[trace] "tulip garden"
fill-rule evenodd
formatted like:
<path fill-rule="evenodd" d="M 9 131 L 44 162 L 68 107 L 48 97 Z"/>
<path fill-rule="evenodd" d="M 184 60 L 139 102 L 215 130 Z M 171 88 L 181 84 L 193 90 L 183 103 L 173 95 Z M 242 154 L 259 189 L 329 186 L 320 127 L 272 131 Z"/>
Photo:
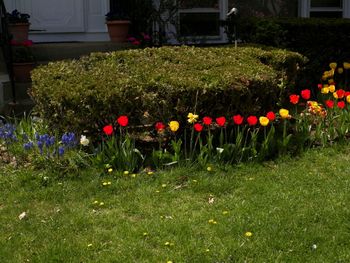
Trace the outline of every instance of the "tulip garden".
<path fill-rule="evenodd" d="M 266 261 L 311 262 L 348 261 L 350 257 L 347 216 L 349 211 L 345 208 L 348 201 L 347 188 L 349 184 L 347 163 L 349 159 L 347 146 L 350 123 L 350 92 L 347 88 L 350 64 L 345 62 L 341 65 L 333 62 L 320 78 L 320 85 L 289 94 L 277 111 L 267 111 L 261 115 L 244 115 L 238 112 L 231 116 L 199 116 L 195 104 L 182 121 L 177 119 L 159 120 L 140 129 L 134 125 L 127 113 L 116 116 L 113 121 L 96 128 L 97 137 L 83 131 L 79 133 L 68 131 L 61 134 L 53 130 L 41 119 L 34 116 L 25 116 L 21 119 L 6 119 L 0 123 L 0 158 L 2 178 L 0 182 L 0 209 L 2 232 L 0 239 L 0 262 L 222 262 L 262 262 Z M 328 156 L 338 156 L 336 160 Z"/>

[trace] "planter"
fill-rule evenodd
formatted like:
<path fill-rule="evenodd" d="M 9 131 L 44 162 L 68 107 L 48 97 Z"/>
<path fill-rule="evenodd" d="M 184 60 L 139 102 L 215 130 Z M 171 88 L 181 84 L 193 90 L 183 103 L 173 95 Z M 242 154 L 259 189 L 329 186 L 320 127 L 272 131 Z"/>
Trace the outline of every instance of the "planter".
<path fill-rule="evenodd" d="M 13 63 L 13 70 L 14 78 L 16 82 L 31 82 L 31 77 L 30 72 L 34 69 L 35 63 L 33 62 L 24 62 L 22 63 Z"/>
<path fill-rule="evenodd" d="M 9 24 L 8 27 L 10 34 L 12 34 L 13 38 L 12 39 L 17 42 L 23 42 L 27 40 L 28 40 L 28 35 L 29 31 L 30 23 L 18 23 L 14 24 Z"/>
<path fill-rule="evenodd" d="M 128 20 L 116 20 L 114 21 L 108 21 L 106 22 L 108 30 L 109 35 L 112 42 L 125 42 L 128 34 L 130 23 L 130 21 Z"/>

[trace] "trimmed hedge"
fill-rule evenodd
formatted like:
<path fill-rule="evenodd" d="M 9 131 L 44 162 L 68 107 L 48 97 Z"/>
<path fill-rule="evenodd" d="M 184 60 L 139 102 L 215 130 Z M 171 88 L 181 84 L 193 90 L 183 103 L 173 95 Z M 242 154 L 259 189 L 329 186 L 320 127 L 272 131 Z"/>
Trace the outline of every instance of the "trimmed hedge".
<path fill-rule="evenodd" d="M 299 88 L 307 88 L 316 87 L 319 82 L 323 71 L 328 68 L 329 62 L 338 62 L 339 64 L 350 59 L 350 19 L 344 19 L 298 18 L 261 18 L 252 17 L 240 19 L 238 27 L 239 29 L 239 35 L 242 40 L 246 42 L 267 45 L 280 48 L 285 48 L 304 55 L 309 59 L 298 81 Z M 228 31 L 233 30 L 233 25 L 228 25 Z"/>
<path fill-rule="evenodd" d="M 92 132 L 106 123 L 113 121 L 117 115 L 128 114 L 133 124 L 145 124 L 161 120 L 166 121 L 172 118 L 183 120 L 189 111 L 212 116 L 224 115 L 229 116 L 235 113 L 250 114 L 273 109 L 288 85 L 293 85 L 297 72 L 298 64 L 306 62 L 301 55 L 283 50 L 248 47 L 244 48 L 224 47 L 197 48 L 193 47 L 164 47 L 135 50 L 128 50 L 109 53 L 95 53 L 77 60 L 50 63 L 34 70 L 32 74 L 33 86 L 30 94 L 36 103 L 35 110 L 53 126 L 62 130 L 69 129 L 75 131 L 87 130 Z"/>

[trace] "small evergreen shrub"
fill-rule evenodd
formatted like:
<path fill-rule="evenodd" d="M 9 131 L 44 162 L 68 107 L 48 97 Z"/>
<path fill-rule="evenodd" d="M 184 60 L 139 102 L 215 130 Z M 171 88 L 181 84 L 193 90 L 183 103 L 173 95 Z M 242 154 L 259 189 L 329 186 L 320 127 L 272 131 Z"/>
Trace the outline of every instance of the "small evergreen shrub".
<path fill-rule="evenodd" d="M 32 74 L 33 84 L 31 95 L 36 104 L 36 112 L 53 126 L 62 130 L 85 131 L 92 132 L 106 123 L 113 121 L 116 115 L 127 114 L 135 124 L 149 124 L 156 121 L 174 118 L 180 120 L 192 110 L 203 115 L 209 114 L 213 115 L 242 113 L 243 114 L 257 114 L 261 111 L 271 109 L 285 94 L 286 87 L 293 85 L 296 76 L 298 65 L 305 62 L 303 57 L 299 54 L 284 50 L 249 47 L 242 48 L 224 47 L 197 48 L 193 47 L 163 47 L 138 50 L 128 50 L 109 53 L 95 53 L 77 60 L 50 63 L 34 70 Z"/>
<path fill-rule="evenodd" d="M 341 62 L 349 59 L 350 55 L 350 19 L 332 19 L 310 18 L 262 18 L 251 17 L 247 18 L 243 18 L 238 22 L 239 38 L 245 42 L 267 45 L 275 47 L 288 49 L 306 56 L 309 60 L 298 81 L 298 85 L 302 88 L 309 88 L 318 84 L 320 80 L 319 76 L 328 66 L 329 61 Z M 229 33 L 233 30 L 233 25 L 225 23 Z"/>

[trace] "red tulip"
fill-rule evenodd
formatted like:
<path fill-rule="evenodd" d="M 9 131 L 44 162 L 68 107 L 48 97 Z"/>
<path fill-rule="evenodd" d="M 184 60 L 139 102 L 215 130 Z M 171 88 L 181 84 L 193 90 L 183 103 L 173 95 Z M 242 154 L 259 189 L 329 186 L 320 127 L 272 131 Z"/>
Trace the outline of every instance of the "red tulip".
<path fill-rule="evenodd" d="M 202 125 L 199 123 L 195 123 L 194 126 L 195 131 L 200 132 L 203 130 L 203 125 Z"/>
<path fill-rule="evenodd" d="M 345 91 L 342 89 L 337 90 L 336 92 L 338 99 L 342 99 L 345 95 Z"/>
<path fill-rule="evenodd" d="M 338 101 L 337 103 L 337 107 L 341 109 L 344 109 L 345 107 L 345 102 L 343 101 Z"/>
<path fill-rule="evenodd" d="M 127 116 L 123 115 L 119 117 L 118 116 L 117 122 L 120 126 L 124 127 L 127 126 L 129 121 Z"/>
<path fill-rule="evenodd" d="M 107 135 L 109 136 L 112 135 L 113 131 L 113 126 L 111 125 L 107 125 L 103 127 L 103 132 Z"/>
<path fill-rule="evenodd" d="M 258 120 L 259 119 L 255 116 L 249 116 L 247 119 L 248 124 L 251 126 L 253 126 L 257 124 Z"/>
<path fill-rule="evenodd" d="M 301 95 L 304 100 L 309 100 L 311 96 L 311 91 L 308 89 L 303 90 L 301 91 Z"/>
<path fill-rule="evenodd" d="M 203 118 L 203 123 L 206 125 L 210 125 L 212 122 L 212 118 L 206 116 L 206 117 Z"/>
<path fill-rule="evenodd" d="M 223 117 L 220 117 L 216 118 L 216 123 L 221 127 L 223 127 L 224 126 L 226 122 L 226 118 L 222 116 Z"/>
<path fill-rule="evenodd" d="M 164 123 L 160 122 L 157 122 L 155 125 L 155 129 L 159 132 L 163 131 L 166 127 Z"/>
<path fill-rule="evenodd" d="M 299 95 L 293 94 L 288 98 L 290 98 L 290 102 L 293 104 L 297 104 L 299 101 Z"/>
<path fill-rule="evenodd" d="M 333 108 L 334 106 L 334 101 L 330 100 L 326 100 L 325 103 L 328 108 Z"/>
<path fill-rule="evenodd" d="M 244 117 L 243 117 L 239 114 L 235 115 L 234 115 L 232 119 L 233 119 L 234 123 L 234 124 L 239 125 L 241 125 L 243 123 Z"/>
<path fill-rule="evenodd" d="M 276 117 L 275 113 L 271 111 L 267 113 L 266 116 L 269 120 L 270 121 L 274 121 Z"/>

